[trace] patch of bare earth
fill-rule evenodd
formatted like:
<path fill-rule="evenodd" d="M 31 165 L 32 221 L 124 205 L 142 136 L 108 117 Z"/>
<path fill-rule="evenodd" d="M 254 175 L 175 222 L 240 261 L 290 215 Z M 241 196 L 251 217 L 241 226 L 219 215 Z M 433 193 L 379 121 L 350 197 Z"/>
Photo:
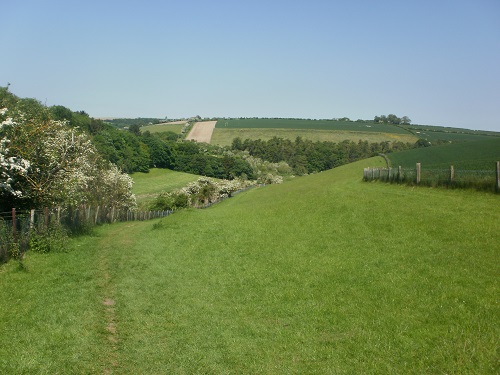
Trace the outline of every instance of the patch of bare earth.
<path fill-rule="evenodd" d="M 118 363 L 117 346 L 118 342 L 116 318 L 115 304 L 115 300 L 110 296 L 114 294 L 110 281 L 110 276 L 108 270 L 107 258 L 102 257 L 100 263 L 100 267 L 102 274 L 101 286 L 103 290 L 104 296 L 102 300 L 102 305 L 104 306 L 105 324 L 105 329 L 107 333 L 108 347 L 109 347 L 104 370 L 104 374 L 112 374 L 118 367 Z"/>
<path fill-rule="evenodd" d="M 190 132 L 186 138 L 186 140 L 193 140 L 199 142 L 210 143 L 213 131 L 217 122 L 218 121 L 206 121 L 204 122 L 196 122 Z"/>

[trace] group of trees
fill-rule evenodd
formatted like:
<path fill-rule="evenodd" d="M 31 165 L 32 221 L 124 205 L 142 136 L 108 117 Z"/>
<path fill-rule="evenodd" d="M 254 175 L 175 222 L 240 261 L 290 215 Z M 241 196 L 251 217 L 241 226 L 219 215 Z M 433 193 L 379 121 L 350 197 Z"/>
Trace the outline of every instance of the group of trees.
<path fill-rule="evenodd" d="M 120 119 L 121 123 L 127 124 L 128 130 L 119 129 L 109 123 L 91 118 L 84 111 L 74 112 L 62 106 L 49 107 L 50 113 L 58 120 L 65 121 L 72 127 L 82 129 L 91 135 L 92 141 L 96 148 L 103 157 L 117 166 L 124 172 L 128 173 L 139 172 L 148 172 L 151 167 L 164 168 L 212 177 L 230 179 L 241 176 L 248 178 L 253 178 L 252 169 L 248 163 L 238 156 L 222 156 L 216 147 L 192 142 L 178 142 L 179 135 L 173 132 L 156 133 L 142 132 L 140 124 L 149 119 L 141 119 L 137 122 Z"/>
<path fill-rule="evenodd" d="M 404 116 L 400 118 L 393 114 L 388 114 L 390 115 L 385 116 L 387 115 L 375 116 L 374 118 L 374 122 L 377 123 L 382 123 L 398 125 L 401 124 L 408 125 L 411 123 L 411 119 L 409 118 L 410 117 Z"/>
<path fill-rule="evenodd" d="M 399 142 L 390 142 L 386 141 L 377 143 L 370 143 L 366 141 L 353 142 L 348 140 L 338 143 L 323 141 L 325 142 L 315 142 L 297 137 L 295 141 L 274 137 L 268 141 L 247 139 L 235 138 L 232 143 L 232 150 L 248 151 L 251 155 L 273 163 L 284 161 L 289 164 L 295 174 L 301 175 L 303 174 L 317 172 L 329 169 L 351 162 L 376 155 L 379 153 L 386 153 L 404 149 L 413 148 L 414 144 Z"/>
<path fill-rule="evenodd" d="M 49 109 L 33 99 L 21 99 L 12 94 L 5 88 L 0 87 L 0 210 L 5 211 L 13 207 L 20 208 L 35 208 L 59 206 L 73 206 L 85 203 L 89 204 L 125 208 L 135 208 L 135 198 L 131 192 L 132 180 L 116 166 L 101 156 L 93 144 L 89 135 L 80 129 L 68 126 L 66 122 L 57 120 Z"/>

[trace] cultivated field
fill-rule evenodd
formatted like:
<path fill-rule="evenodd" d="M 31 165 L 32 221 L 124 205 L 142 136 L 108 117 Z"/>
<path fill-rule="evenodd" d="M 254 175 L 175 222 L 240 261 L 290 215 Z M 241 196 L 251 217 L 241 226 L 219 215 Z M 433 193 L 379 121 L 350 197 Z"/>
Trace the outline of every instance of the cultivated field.
<path fill-rule="evenodd" d="M 150 374 L 165 373 L 306 374 L 345 373 L 364 374 L 499 374 L 500 320 L 498 279 L 500 247 L 498 195 L 457 190 L 418 188 L 360 181 L 364 165 L 385 165 L 383 158 L 374 158 L 276 185 L 251 189 L 206 210 L 186 210 L 160 220 L 101 226 L 91 236 L 72 238 L 66 251 L 46 254 L 27 253 L 22 270 L 14 261 L 0 267 L 0 373 L 83 373 Z"/>
<path fill-rule="evenodd" d="M 217 128 L 247 128 L 270 129 L 276 129 L 280 128 L 287 129 L 325 130 L 346 131 L 374 132 L 377 133 L 389 133 L 410 134 L 408 131 L 399 127 L 392 125 L 369 122 L 335 121 L 331 120 L 314 120 L 292 119 L 221 119 L 217 121 Z"/>
<path fill-rule="evenodd" d="M 393 167 L 401 166 L 406 167 L 414 167 L 418 161 L 428 168 L 449 168 L 451 164 L 458 169 L 465 169 L 476 170 L 487 169 L 493 172 L 495 163 L 500 160 L 500 137 L 488 137 L 487 139 L 453 144 L 445 144 L 437 146 L 407 150 L 400 152 L 388 154 L 390 160 Z"/>
<path fill-rule="evenodd" d="M 500 137 L 500 133 L 494 132 L 469 130 L 435 126 L 411 125 L 395 125 L 376 123 L 369 121 L 364 122 L 358 121 L 310 120 L 296 119 L 218 119 L 212 139 L 212 143 L 226 146 L 231 144 L 232 140 L 236 137 L 244 139 L 257 139 L 268 140 L 275 136 L 294 140 L 297 136 L 314 141 L 325 141 L 340 142 L 347 139 L 356 142 L 360 140 L 372 142 L 395 141 L 414 143 L 421 138 L 434 142 L 438 140 L 455 141 L 464 141 L 488 139 L 495 137 Z"/>
<path fill-rule="evenodd" d="M 280 138 L 294 140 L 299 136 L 304 139 L 308 139 L 314 142 L 319 141 L 341 142 L 345 140 L 350 140 L 356 142 L 360 140 L 371 142 L 396 141 L 414 143 L 419 139 L 411 134 L 366 132 L 358 131 L 328 130 L 319 130 L 272 128 L 220 128 L 216 127 L 212 136 L 211 143 L 216 145 L 227 146 L 231 145 L 234 138 L 239 137 L 243 140 L 246 139 L 255 139 L 268 140 L 276 136 Z"/>
<path fill-rule="evenodd" d="M 210 143 L 213 131 L 216 125 L 217 121 L 207 121 L 203 122 L 195 122 L 191 130 L 185 140 L 192 140 L 198 142 Z"/>

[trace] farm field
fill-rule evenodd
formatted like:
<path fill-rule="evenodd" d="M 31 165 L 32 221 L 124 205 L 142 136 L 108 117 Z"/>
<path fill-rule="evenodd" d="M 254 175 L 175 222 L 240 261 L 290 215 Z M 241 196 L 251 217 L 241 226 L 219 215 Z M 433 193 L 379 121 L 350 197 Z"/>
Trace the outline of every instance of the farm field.
<path fill-rule="evenodd" d="M 198 142 L 210 143 L 213 131 L 216 125 L 216 121 L 204 121 L 202 122 L 196 122 L 189 133 L 186 137 L 186 140 L 190 140 Z"/>
<path fill-rule="evenodd" d="M 0 267 L 0 373 L 227 373 L 250 374 L 303 373 L 430 373 L 497 374 L 500 327 L 498 276 L 500 248 L 498 195 L 459 190 L 419 188 L 361 181 L 363 166 L 386 164 L 382 158 L 373 158 L 313 175 L 293 179 L 285 184 L 254 188 L 204 210 L 185 210 L 160 220 L 109 225 L 97 228 L 92 236 L 72 238 L 66 252 L 43 254 L 28 253 L 22 271 L 14 261 Z"/>
<path fill-rule="evenodd" d="M 396 126 L 385 124 L 345 121 L 321 120 L 286 119 L 219 119 L 216 124 L 216 128 L 247 128 L 270 129 L 276 129 L 280 128 L 289 129 L 327 130 L 346 131 L 352 131 L 390 133 L 408 134 L 408 131 Z"/>
<path fill-rule="evenodd" d="M 235 137 L 267 140 L 275 136 L 283 138 L 294 139 L 298 136 L 315 141 L 326 141 L 339 142 L 347 139 L 353 141 L 366 140 L 370 142 L 397 141 L 414 143 L 420 138 L 434 142 L 438 140 L 457 141 L 485 140 L 500 136 L 498 132 L 481 131 L 424 125 L 394 125 L 369 122 L 320 120 L 288 119 L 218 119 L 211 143 L 228 146 Z"/>
<path fill-rule="evenodd" d="M 484 140 L 473 141 L 422 148 L 407 150 L 387 155 L 390 160 L 393 167 L 401 166 L 404 167 L 414 167 L 418 161 L 427 168 L 447 168 L 451 165 L 458 169 L 462 169 L 479 170 L 486 169 L 494 171 L 495 162 L 500 160 L 500 137 L 490 137 Z"/>
<path fill-rule="evenodd" d="M 180 134 L 183 127 L 186 122 L 184 121 L 176 121 L 178 122 L 167 123 L 163 123 L 159 124 L 149 125 L 141 127 L 141 132 L 148 131 L 154 133 L 170 131 Z"/>
<path fill-rule="evenodd" d="M 189 183 L 197 180 L 200 176 L 191 174 L 169 170 L 170 169 L 151 168 L 149 173 L 136 172 L 130 175 L 133 179 L 134 183 L 133 188 L 133 192 L 136 196 L 138 204 L 143 204 L 163 191 L 167 191 L 166 192 L 183 187 Z"/>
<path fill-rule="evenodd" d="M 500 137 L 500 133 L 498 132 L 473 130 L 454 128 L 423 125 L 401 125 L 401 127 L 414 134 L 419 138 L 425 139 L 431 142 L 442 140 L 455 142 L 459 142 L 475 140 L 485 140 L 490 139 L 493 137 Z"/>
<path fill-rule="evenodd" d="M 330 130 L 302 129 L 268 128 L 218 128 L 216 127 L 212 136 L 211 143 L 223 146 L 230 146 L 234 138 L 239 137 L 243 140 L 246 139 L 261 139 L 266 141 L 276 136 L 279 138 L 294 140 L 299 136 L 304 139 L 308 139 L 314 142 L 319 141 L 341 142 L 345 140 L 350 140 L 356 142 L 360 140 L 371 142 L 396 141 L 414 143 L 419 139 L 411 134 L 391 133 L 383 133 L 359 131 Z"/>

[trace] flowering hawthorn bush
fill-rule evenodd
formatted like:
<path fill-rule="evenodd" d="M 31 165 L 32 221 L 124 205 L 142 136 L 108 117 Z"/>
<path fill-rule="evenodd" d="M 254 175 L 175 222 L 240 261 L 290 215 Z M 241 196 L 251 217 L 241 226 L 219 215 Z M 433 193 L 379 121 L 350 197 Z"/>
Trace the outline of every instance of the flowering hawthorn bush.
<path fill-rule="evenodd" d="M 18 178 L 22 176 L 26 176 L 28 168 L 30 167 L 29 161 L 19 157 L 13 156 L 9 156 L 10 152 L 9 148 L 10 140 L 5 136 L 0 139 L 0 194 L 10 194 L 16 197 L 22 197 L 22 191 L 14 189 L 13 184 L 16 180 Z M 7 108 L 2 108 L 0 111 L 0 119 L 6 117 L 0 124 L 0 134 L 2 134 L 2 129 L 13 125 L 12 118 L 5 116 L 7 112 Z"/>
<path fill-rule="evenodd" d="M 197 181 L 193 182 L 182 188 L 171 192 L 161 193 L 153 202 L 150 208 L 154 210 L 175 210 L 180 208 L 193 207 L 201 207 L 208 204 L 216 202 L 222 199 L 230 197 L 235 192 L 244 189 L 255 184 L 251 181 L 235 179 L 236 180 L 218 180 L 207 177 L 200 177 Z"/>
<path fill-rule="evenodd" d="M 12 108 L 1 108 L 0 116 L 0 195 L 4 204 L 12 204 L 20 208 L 39 208 L 45 206 L 76 206 L 84 203 L 125 208 L 135 207 L 135 198 L 131 192 L 132 180 L 129 176 L 120 172 L 117 167 L 103 160 L 94 147 L 87 135 L 74 128 L 70 128 L 65 122 L 52 120 L 46 108 L 36 101 L 20 99 Z"/>

